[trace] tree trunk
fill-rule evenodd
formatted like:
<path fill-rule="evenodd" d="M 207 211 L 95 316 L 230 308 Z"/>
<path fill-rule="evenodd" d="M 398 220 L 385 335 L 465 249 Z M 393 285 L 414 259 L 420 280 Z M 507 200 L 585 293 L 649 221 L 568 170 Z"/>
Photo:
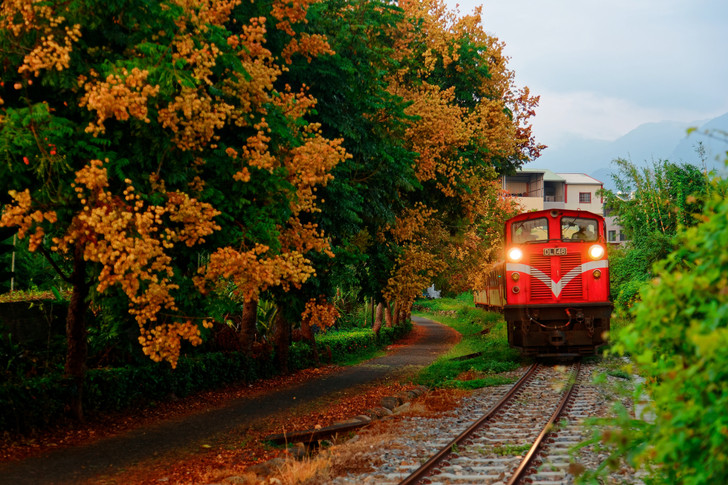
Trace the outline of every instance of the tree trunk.
<path fill-rule="evenodd" d="M 373 323 L 373 331 L 377 336 L 382 326 L 383 315 L 384 311 L 383 309 L 383 305 L 381 302 L 376 305 L 376 316 Z"/>
<path fill-rule="evenodd" d="M 371 312 L 371 317 L 373 326 L 374 326 L 375 320 L 375 306 L 374 299 L 372 296 L 370 300 Z M 381 321 L 380 323 L 380 328 L 381 326 Z"/>
<path fill-rule="evenodd" d="M 399 325 L 400 321 L 400 302 L 397 298 L 394 303 L 394 307 L 392 311 L 392 325 L 395 326 Z"/>
<path fill-rule="evenodd" d="M 252 346 L 257 336 L 257 331 L 256 327 L 258 300 L 245 300 L 243 304 L 242 317 L 238 337 L 243 352 L 250 354 L 252 350 Z"/>
<path fill-rule="evenodd" d="M 384 307 L 384 311 L 385 323 L 388 328 L 392 328 L 392 315 L 391 308 L 389 302 L 385 302 L 383 305 Z"/>
<path fill-rule="evenodd" d="M 275 353 L 275 362 L 278 369 L 283 375 L 288 374 L 289 370 L 288 363 L 290 343 L 291 338 L 290 331 L 290 324 L 284 316 L 282 308 L 279 308 L 276 314 L 274 325 L 273 334 Z"/>
<path fill-rule="evenodd" d="M 411 311 L 412 303 L 408 302 L 409 303 L 402 304 L 401 307 L 401 312 L 400 323 L 405 324 L 411 319 Z"/>
<path fill-rule="evenodd" d="M 87 333 L 85 317 L 88 306 L 87 299 L 89 292 L 90 286 L 86 281 L 86 263 L 83 256 L 83 248 L 77 244 L 74 248 L 74 264 L 71 278 L 73 289 L 68 309 L 66 325 L 67 351 L 65 365 L 65 375 L 71 379 L 74 387 L 70 403 L 71 413 L 78 421 L 83 421 L 83 386 L 86 370 L 86 362 L 88 353 L 87 340 Z"/>
<path fill-rule="evenodd" d="M 307 321 L 301 321 L 301 333 L 304 340 L 310 345 L 312 350 L 315 363 L 318 366 L 320 362 L 315 339 L 311 326 L 309 325 Z"/>

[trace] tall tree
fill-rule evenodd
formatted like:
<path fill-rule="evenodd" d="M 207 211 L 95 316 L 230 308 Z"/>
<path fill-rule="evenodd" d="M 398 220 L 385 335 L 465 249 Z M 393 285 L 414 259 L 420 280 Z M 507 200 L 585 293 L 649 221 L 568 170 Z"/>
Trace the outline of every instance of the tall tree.
<path fill-rule="evenodd" d="M 139 341 L 146 355 L 176 365 L 182 340 L 199 344 L 201 327 L 210 325 L 199 290 L 206 291 L 230 280 L 238 293 L 249 300 L 265 287 L 299 285 L 315 271 L 305 253 L 326 250 L 328 244 L 315 225 L 305 222 L 305 214 L 317 211 L 315 187 L 330 181 L 329 171 L 346 156 L 339 142 L 324 138 L 316 125 L 303 120 L 316 102 L 304 91 L 273 87 L 288 58 L 300 51 L 311 57 L 330 51 L 325 41 L 317 36 L 296 34 L 292 27 L 304 21 L 308 2 L 290 3 L 275 1 L 261 5 L 242 1 L 148 1 L 102 2 L 81 0 L 50 4 L 40 1 L 4 1 L 0 13 L 0 49 L 3 53 L 0 144 L 2 187 L 14 200 L 4 208 L 1 225 L 18 228 L 19 237 L 29 237 L 30 249 L 65 256 L 73 270 L 64 276 L 74 289 L 67 319 L 69 348 L 66 369 L 81 390 L 85 363 L 85 312 L 90 298 L 101 300 L 112 295 L 124 299 L 139 328 Z M 275 32 L 277 53 L 265 47 L 268 31 Z M 80 418 L 80 391 L 75 408 Z M 207 264 L 199 265 L 200 249 Z"/>
<path fill-rule="evenodd" d="M 405 133 L 406 146 L 419 154 L 413 167 L 421 189 L 408 196 L 408 210 L 415 209 L 428 215 L 420 229 L 427 231 L 432 239 L 423 245 L 412 240 L 403 244 L 405 257 L 399 259 L 385 292 L 390 295 L 402 294 L 402 306 L 407 307 L 419 292 L 405 291 L 398 274 L 415 272 L 422 277 L 421 283 L 443 273 L 442 261 L 459 262 L 456 268 L 467 274 L 476 273 L 478 268 L 476 257 L 485 257 L 496 239 L 492 227 L 513 213 L 492 181 L 500 174 L 512 172 L 525 161 L 538 155 L 542 147 L 534 142 L 528 122 L 538 101 L 526 88 L 518 90 L 513 82 L 513 76 L 502 53 L 503 44 L 482 30 L 480 8 L 471 15 L 460 17 L 457 12 L 449 12 L 442 1 L 433 0 L 424 2 L 400 1 L 407 20 L 400 25 L 401 33 L 396 51 L 408 68 L 396 71 L 389 79 L 389 90 L 411 103 L 405 112 L 413 118 Z M 401 217 L 399 225 L 412 226 L 411 217 Z M 413 251 L 422 255 L 412 259 Z M 454 266 L 446 269 L 452 275 Z"/>
<path fill-rule="evenodd" d="M 665 160 L 654 162 L 651 166 L 639 167 L 630 161 L 620 159 L 613 161 L 617 168 L 613 175 L 616 191 L 604 190 L 605 205 L 617 219 L 629 239 L 626 248 L 613 254 L 611 275 L 613 291 L 618 304 L 629 306 L 638 295 L 639 288 L 651 279 L 653 264 L 662 259 L 673 249 L 674 239 L 680 227 L 688 227 L 696 224 L 708 191 L 709 177 L 696 166 L 689 164 L 678 164 Z"/>

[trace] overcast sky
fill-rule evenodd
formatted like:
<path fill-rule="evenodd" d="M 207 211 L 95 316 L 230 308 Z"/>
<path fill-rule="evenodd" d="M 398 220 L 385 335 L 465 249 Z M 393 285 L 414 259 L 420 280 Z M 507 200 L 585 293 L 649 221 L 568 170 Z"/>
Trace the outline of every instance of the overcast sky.
<path fill-rule="evenodd" d="M 537 141 L 555 147 L 568 135 L 609 140 L 615 139 L 643 123 L 668 120 L 689 122 L 710 119 L 728 111 L 728 0 L 445 0 L 452 10 L 458 3 L 461 14 L 471 13 L 476 6 L 483 5 L 483 28 L 506 44 L 505 50 L 519 86 L 527 86 L 542 99 L 533 123 Z"/>

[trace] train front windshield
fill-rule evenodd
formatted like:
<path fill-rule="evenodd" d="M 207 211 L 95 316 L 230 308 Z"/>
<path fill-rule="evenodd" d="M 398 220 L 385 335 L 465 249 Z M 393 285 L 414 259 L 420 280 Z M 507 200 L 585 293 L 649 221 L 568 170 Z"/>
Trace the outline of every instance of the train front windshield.
<path fill-rule="evenodd" d="M 512 242 L 517 244 L 531 242 L 546 242 L 549 240 L 548 227 L 548 222 L 547 218 L 538 218 L 536 219 L 514 222 L 511 227 L 511 236 Z"/>
<path fill-rule="evenodd" d="M 574 217 L 564 217 L 561 221 L 561 237 L 562 241 L 581 241 L 592 242 L 598 240 L 598 220 Z"/>

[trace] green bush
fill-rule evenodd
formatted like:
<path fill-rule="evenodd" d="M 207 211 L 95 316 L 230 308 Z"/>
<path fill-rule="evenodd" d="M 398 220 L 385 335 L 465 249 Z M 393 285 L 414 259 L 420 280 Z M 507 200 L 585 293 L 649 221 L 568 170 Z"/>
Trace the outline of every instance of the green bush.
<path fill-rule="evenodd" d="M 408 333 L 411 329 L 411 323 L 394 327 L 381 327 L 378 337 L 371 329 L 365 329 L 361 328 L 344 331 L 332 331 L 317 337 L 317 344 L 322 348 L 328 348 L 331 353 L 331 360 L 335 363 L 339 363 L 348 361 L 355 357 L 371 352 L 394 342 Z"/>
<path fill-rule="evenodd" d="M 520 363 L 520 356 L 517 350 L 510 348 L 507 341 L 506 328 L 502 315 L 475 307 L 472 293 L 467 292 L 452 298 L 443 298 L 431 300 L 419 300 L 417 308 L 433 315 L 434 319 L 453 328 L 461 334 L 462 338 L 448 353 L 421 371 L 417 379 L 420 384 L 432 387 L 454 387 L 468 389 L 503 384 L 511 380 L 489 375 L 469 380 L 458 380 L 461 374 L 471 372 L 493 374 L 516 369 Z"/>
<path fill-rule="evenodd" d="M 193 357 L 181 357 L 176 370 L 172 370 L 167 363 L 152 364 L 146 366 L 88 370 L 84 385 L 84 408 L 88 414 L 110 411 L 117 411 L 165 399 L 172 395 L 181 397 L 200 391 L 212 389 L 236 382 L 250 382 L 272 375 L 273 366 L 269 358 L 253 359 L 240 353 L 226 353 L 216 352 Z M 69 401 L 73 384 L 58 373 L 40 378 L 28 379 L 21 383 L 7 383 L 0 386 L 0 408 L 9 412 L 0 413 L 0 429 L 22 432 L 45 427 L 62 419 L 64 414 L 64 404 Z"/>
<path fill-rule="evenodd" d="M 706 208 L 704 222 L 679 233 L 675 250 L 654 268 L 656 277 L 642 293 L 642 301 L 636 305 L 633 322 L 617 333 L 616 351 L 631 354 L 640 374 L 646 377 L 644 389 L 651 399 L 646 411 L 655 418 L 646 421 L 634 420 L 625 412 L 620 412 L 620 418 L 610 422 L 614 426 L 600 437 L 612 447 L 612 464 L 620 457 L 625 458 L 633 467 L 648 470 L 647 483 L 694 485 L 728 483 L 728 314 L 728 201 L 724 196 L 728 190 L 728 181 L 719 181 L 711 190 L 712 197 Z"/>
<path fill-rule="evenodd" d="M 65 403 L 69 402 L 71 396 L 72 384 L 58 375 L 52 375 L 28 380 L 22 383 L 7 383 L 0 386 L 0 431 L 9 431 L 26 432 L 32 429 L 41 428 L 54 424 L 63 415 Z"/>
<path fill-rule="evenodd" d="M 316 364 L 315 363 L 313 351 L 309 344 L 305 342 L 293 342 L 289 351 L 289 368 L 293 371 L 299 370 L 312 367 Z"/>
<path fill-rule="evenodd" d="M 175 370 L 165 363 L 88 370 L 84 385 L 84 408 L 88 414 L 122 410 L 167 399 L 172 395 L 183 397 L 197 392 L 221 387 L 236 382 L 252 382 L 275 374 L 271 356 L 254 359 L 241 353 L 211 352 L 190 357 L 181 357 Z M 49 426 L 63 420 L 65 403 L 70 401 L 74 384 L 57 373 L 39 378 L 26 379 L 18 382 L 0 384 L 0 431 L 24 432 Z M 328 333 L 317 337 L 319 349 L 331 347 L 333 361 L 340 363 L 388 345 L 409 332 L 411 325 L 402 325 L 395 328 L 382 328 L 378 337 L 369 329 L 361 329 Z M 290 352 L 291 369 L 296 370 L 314 365 L 313 353 L 309 345 L 303 342 L 293 342 Z"/>

